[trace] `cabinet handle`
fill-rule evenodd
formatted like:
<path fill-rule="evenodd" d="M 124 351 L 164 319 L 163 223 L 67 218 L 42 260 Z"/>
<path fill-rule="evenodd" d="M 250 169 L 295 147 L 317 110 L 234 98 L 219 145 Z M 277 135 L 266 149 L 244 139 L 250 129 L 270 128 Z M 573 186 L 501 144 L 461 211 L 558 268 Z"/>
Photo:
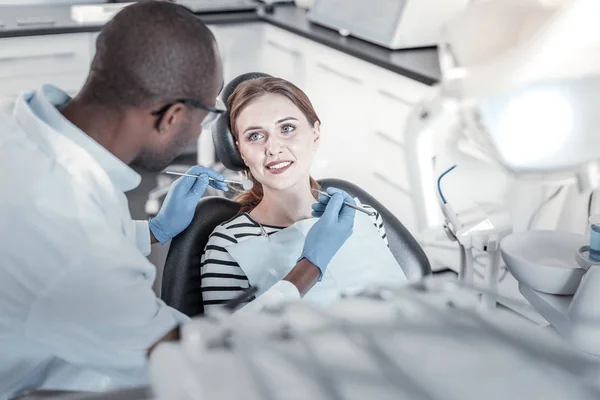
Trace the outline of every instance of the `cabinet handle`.
<path fill-rule="evenodd" d="M 412 196 L 411 192 L 398 184 L 392 181 L 388 178 L 382 174 L 378 172 L 373 172 L 373 175 L 378 179 L 382 181 L 386 184 L 401 192 L 407 196 L 411 198 L 412 198 Z"/>
<path fill-rule="evenodd" d="M 299 58 L 300 54 L 298 51 L 290 49 L 275 42 L 271 40 L 267 40 L 267 44 L 279 50 L 287 53 L 292 55 Z"/>
<path fill-rule="evenodd" d="M 391 143 L 396 146 L 401 148 L 405 152 L 405 148 L 403 144 L 399 142 L 399 141 L 388 134 L 384 132 L 378 130 L 374 132 L 376 133 L 375 134 L 384 140 Z"/>
<path fill-rule="evenodd" d="M 333 68 L 325 64 L 319 62 L 317 64 L 321 69 L 339 76 L 348 81 L 359 84 L 363 84 L 361 80 L 353 76 L 340 72 Z"/>
<path fill-rule="evenodd" d="M 416 106 L 416 104 L 406 100 L 386 90 L 380 89 L 378 90 L 380 94 L 395 101 L 412 107 Z"/>
<path fill-rule="evenodd" d="M 48 17 L 39 17 L 35 18 L 26 18 L 18 19 L 16 20 L 17 26 L 27 26 L 48 25 L 54 25 L 56 22 L 56 20 L 52 18 Z"/>
<path fill-rule="evenodd" d="M 0 56 L 0 62 L 14 61 L 21 60 L 30 59 L 53 58 L 70 58 L 75 57 L 76 53 L 72 51 L 67 51 L 63 52 L 59 52 L 51 53 L 43 54 L 45 53 L 39 54 L 32 54 L 14 55 Z"/>

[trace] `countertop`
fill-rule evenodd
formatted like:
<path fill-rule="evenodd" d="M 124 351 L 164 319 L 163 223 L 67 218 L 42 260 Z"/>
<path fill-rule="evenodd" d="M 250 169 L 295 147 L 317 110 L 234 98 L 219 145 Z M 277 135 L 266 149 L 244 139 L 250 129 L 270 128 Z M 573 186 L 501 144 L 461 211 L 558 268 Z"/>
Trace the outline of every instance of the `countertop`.
<path fill-rule="evenodd" d="M 439 80 L 440 72 L 436 48 L 430 48 L 393 51 L 353 37 L 343 37 L 335 31 L 312 23 L 307 20 L 305 11 L 294 6 L 280 5 L 275 7 L 272 13 L 266 13 L 260 6 L 258 12 L 251 11 L 203 14 L 197 16 L 207 24 L 234 24 L 263 21 L 286 30 L 402 75 L 431 86 Z M 79 24 L 70 18 L 70 6 L 53 5 L 37 6 L 0 6 L 0 38 L 40 35 L 99 31 L 103 24 Z"/>
<path fill-rule="evenodd" d="M 93 23 L 81 24 L 71 19 L 71 8 L 67 5 L 30 5 L 28 6 L 0 6 L 0 38 L 69 33 L 86 32 L 95 32 L 101 30 L 103 24 Z M 225 24 L 251 22 L 257 22 L 261 20 L 255 11 L 240 12 L 212 13 L 197 16 L 207 24 Z"/>

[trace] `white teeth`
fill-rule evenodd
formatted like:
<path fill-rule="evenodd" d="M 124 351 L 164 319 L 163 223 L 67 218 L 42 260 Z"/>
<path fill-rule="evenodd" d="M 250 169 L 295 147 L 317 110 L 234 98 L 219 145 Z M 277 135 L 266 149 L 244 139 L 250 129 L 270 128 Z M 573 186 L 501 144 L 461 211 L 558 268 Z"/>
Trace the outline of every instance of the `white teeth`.
<path fill-rule="evenodd" d="M 284 168 L 290 165 L 292 163 L 290 162 L 283 162 L 272 166 L 266 167 L 269 169 L 279 169 Z"/>

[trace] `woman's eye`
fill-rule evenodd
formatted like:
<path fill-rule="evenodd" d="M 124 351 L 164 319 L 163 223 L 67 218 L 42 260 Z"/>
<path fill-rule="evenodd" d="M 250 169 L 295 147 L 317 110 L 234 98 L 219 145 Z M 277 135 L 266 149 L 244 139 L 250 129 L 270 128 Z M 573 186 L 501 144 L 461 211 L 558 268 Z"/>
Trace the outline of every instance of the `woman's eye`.
<path fill-rule="evenodd" d="M 282 131 L 285 133 L 289 133 L 295 130 L 295 127 L 292 125 L 287 124 L 282 126 Z"/>
<path fill-rule="evenodd" d="M 260 140 L 263 136 L 259 133 L 256 132 L 249 135 L 248 138 L 251 141 L 255 141 Z"/>

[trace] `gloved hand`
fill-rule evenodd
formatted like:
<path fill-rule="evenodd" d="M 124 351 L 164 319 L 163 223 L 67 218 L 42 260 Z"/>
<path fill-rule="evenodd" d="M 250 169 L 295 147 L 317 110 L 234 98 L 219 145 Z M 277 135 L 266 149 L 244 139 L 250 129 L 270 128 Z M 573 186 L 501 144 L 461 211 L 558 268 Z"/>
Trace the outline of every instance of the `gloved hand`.
<path fill-rule="evenodd" d="M 163 245 L 186 228 L 192 220 L 197 204 L 209 185 L 214 188 L 219 190 L 228 191 L 227 183 L 219 182 L 224 180 L 223 176 L 212 169 L 200 166 L 194 166 L 187 171 L 187 174 L 200 176 L 197 178 L 183 176 L 179 178 L 172 184 L 160 210 L 156 217 L 149 219 L 149 225 L 150 229 L 155 238 Z M 216 180 L 209 180 L 210 177 Z"/>
<path fill-rule="evenodd" d="M 328 265 L 333 257 L 351 235 L 353 231 L 355 213 L 354 209 L 343 204 L 344 201 L 354 205 L 355 203 L 354 199 L 344 191 L 334 188 L 328 188 L 327 191 L 332 197 L 330 198 L 324 195 L 320 195 L 317 203 L 313 204 L 313 210 L 312 215 L 320 219 L 312 226 L 307 235 L 302 253 L 299 259 L 305 258 L 320 269 L 321 273 L 318 280 L 320 281 Z"/>

